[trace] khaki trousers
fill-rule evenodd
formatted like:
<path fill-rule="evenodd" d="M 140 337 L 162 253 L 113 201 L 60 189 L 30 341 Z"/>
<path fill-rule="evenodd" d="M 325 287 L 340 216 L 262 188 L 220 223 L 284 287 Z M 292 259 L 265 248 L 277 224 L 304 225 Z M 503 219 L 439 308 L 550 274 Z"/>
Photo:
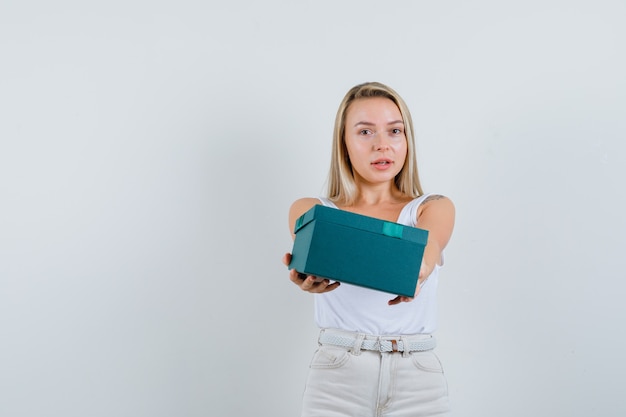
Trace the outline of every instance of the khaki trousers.
<path fill-rule="evenodd" d="M 348 348 L 331 345 L 320 345 L 312 359 L 303 397 L 302 417 L 404 417 L 449 416 L 448 388 L 441 363 L 433 350 L 407 353 L 362 350 L 357 347 Z"/>

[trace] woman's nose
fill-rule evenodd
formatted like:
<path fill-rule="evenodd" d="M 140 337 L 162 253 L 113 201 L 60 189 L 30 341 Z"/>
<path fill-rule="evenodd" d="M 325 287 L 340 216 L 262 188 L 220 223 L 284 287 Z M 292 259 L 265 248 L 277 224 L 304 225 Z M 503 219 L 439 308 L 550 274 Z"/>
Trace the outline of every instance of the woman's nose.
<path fill-rule="evenodd" d="M 383 139 L 379 139 L 374 145 L 374 149 L 377 151 L 383 151 L 389 149 L 389 144 Z"/>

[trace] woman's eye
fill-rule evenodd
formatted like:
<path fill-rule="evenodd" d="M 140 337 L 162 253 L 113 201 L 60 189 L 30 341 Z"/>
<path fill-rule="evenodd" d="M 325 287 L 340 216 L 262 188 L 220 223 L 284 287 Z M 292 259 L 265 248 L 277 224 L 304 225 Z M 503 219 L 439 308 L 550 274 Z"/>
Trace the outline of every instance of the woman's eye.
<path fill-rule="evenodd" d="M 363 135 L 367 135 L 371 134 L 371 130 L 367 129 L 364 129 L 360 130 L 359 134 Z"/>
<path fill-rule="evenodd" d="M 402 130 L 398 128 L 394 128 L 393 130 L 392 128 L 392 133 L 398 135 L 396 134 L 401 134 L 402 132 Z"/>

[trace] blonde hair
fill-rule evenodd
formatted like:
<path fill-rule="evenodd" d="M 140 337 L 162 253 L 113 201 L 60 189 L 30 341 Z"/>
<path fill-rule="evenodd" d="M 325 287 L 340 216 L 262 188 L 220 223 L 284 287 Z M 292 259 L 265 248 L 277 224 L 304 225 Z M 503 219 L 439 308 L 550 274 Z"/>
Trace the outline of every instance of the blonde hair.
<path fill-rule="evenodd" d="M 412 120 L 407 106 L 399 94 L 386 85 L 376 82 L 368 82 L 356 86 L 349 90 L 343 99 L 337 112 L 334 128 L 331 161 L 328 182 L 328 197 L 331 201 L 344 205 L 351 205 L 356 201 L 357 191 L 352 166 L 345 142 L 345 122 L 347 111 L 352 102 L 359 99 L 378 97 L 388 98 L 395 103 L 401 114 L 404 125 L 404 130 L 407 143 L 407 158 L 401 170 L 396 176 L 394 181 L 396 186 L 403 194 L 414 198 L 423 194 L 419 179 Z"/>

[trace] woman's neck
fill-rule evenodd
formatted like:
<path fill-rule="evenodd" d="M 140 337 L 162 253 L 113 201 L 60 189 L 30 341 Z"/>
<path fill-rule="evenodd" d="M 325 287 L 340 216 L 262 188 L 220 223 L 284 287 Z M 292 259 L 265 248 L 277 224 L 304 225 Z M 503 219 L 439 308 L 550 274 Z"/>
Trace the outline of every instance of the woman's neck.
<path fill-rule="evenodd" d="M 404 203 L 411 198 L 405 195 L 396 187 L 395 183 L 391 182 L 392 183 L 385 184 L 369 185 L 357 183 L 357 196 L 353 205 L 351 206 L 364 206 L 362 207 L 373 206 L 383 204 L 391 204 Z"/>

